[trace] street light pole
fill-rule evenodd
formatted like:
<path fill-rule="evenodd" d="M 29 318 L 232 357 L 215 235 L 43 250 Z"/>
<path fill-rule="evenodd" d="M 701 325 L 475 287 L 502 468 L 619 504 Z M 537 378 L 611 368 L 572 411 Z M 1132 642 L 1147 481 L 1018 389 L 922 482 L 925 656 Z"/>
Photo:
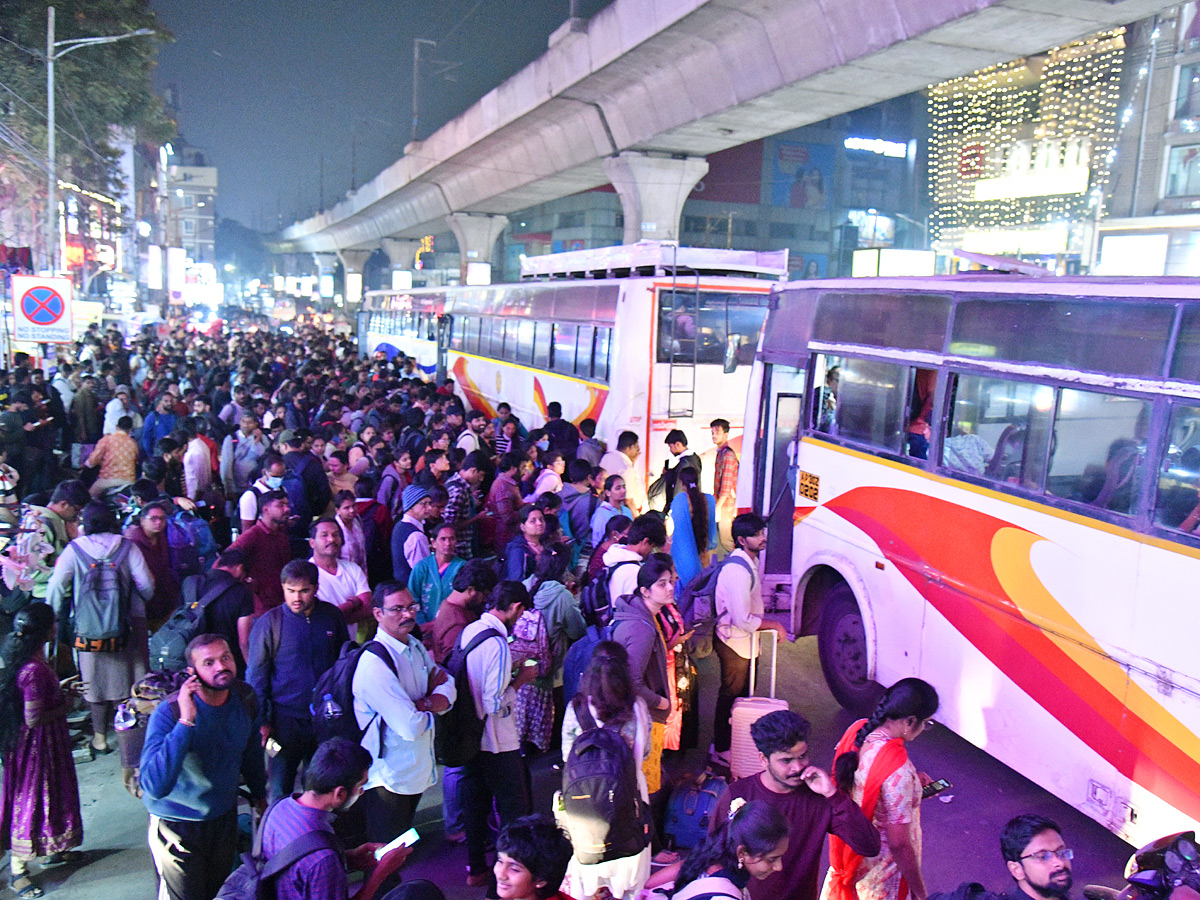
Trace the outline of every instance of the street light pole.
<path fill-rule="evenodd" d="M 45 229 L 47 268 L 52 275 L 58 270 L 57 245 L 57 190 L 56 157 L 55 62 L 64 55 L 81 47 L 115 42 L 134 37 L 155 34 L 152 29 L 139 29 L 124 34 L 73 39 L 61 41 L 55 41 L 55 7 L 50 5 L 47 9 L 47 46 L 46 53 L 47 75 L 47 126 L 48 132 L 47 149 L 48 188 L 47 211 Z"/>

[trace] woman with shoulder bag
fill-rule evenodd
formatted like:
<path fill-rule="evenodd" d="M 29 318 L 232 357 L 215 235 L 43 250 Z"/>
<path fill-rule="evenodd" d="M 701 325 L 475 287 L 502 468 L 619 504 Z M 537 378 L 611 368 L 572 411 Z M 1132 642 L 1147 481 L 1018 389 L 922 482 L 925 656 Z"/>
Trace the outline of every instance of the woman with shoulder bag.
<path fill-rule="evenodd" d="M 749 900 L 748 885 L 751 879 L 764 879 L 782 869 L 782 859 L 788 848 L 788 823 L 781 813 L 769 803 L 761 800 L 748 802 L 741 798 L 734 798 L 726 820 L 689 854 L 680 871 L 670 900 Z"/>

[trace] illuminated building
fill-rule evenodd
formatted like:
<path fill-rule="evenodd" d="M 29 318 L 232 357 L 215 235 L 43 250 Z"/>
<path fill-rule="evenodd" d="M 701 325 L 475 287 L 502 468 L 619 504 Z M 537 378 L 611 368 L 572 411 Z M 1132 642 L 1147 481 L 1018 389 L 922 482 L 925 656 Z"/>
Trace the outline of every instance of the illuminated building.
<path fill-rule="evenodd" d="M 957 248 L 1042 262 L 1056 271 L 1075 271 L 1089 263 L 1099 199 L 1109 179 L 1109 153 L 1116 138 L 1126 37 L 1123 28 L 1049 50 L 1044 54 L 986 68 L 967 76 L 931 86 L 928 91 L 931 234 L 934 249 L 946 253 Z"/>

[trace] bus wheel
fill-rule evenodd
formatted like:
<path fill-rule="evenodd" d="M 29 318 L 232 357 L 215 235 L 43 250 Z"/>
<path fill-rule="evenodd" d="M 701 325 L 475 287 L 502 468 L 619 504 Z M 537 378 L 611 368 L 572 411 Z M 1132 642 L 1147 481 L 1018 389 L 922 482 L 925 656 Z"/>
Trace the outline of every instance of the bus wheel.
<path fill-rule="evenodd" d="M 874 707 L 880 695 L 880 687 L 868 677 L 868 662 L 866 636 L 861 614 L 852 590 L 844 581 L 839 581 L 827 589 L 819 630 L 819 655 L 823 673 L 833 696 L 845 708 L 855 713 L 868 714 Z"/>

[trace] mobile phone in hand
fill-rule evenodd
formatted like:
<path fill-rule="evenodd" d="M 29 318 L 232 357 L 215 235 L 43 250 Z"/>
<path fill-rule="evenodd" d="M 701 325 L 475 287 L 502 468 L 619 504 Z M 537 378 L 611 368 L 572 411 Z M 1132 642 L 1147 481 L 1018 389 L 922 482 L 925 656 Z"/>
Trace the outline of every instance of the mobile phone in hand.
<path fill-rule="evenodd" d="M 410 828 L 389 843 L 375 851 L 375 859 L 380 860 L 390 852 L 400 846 L 412 847 L 419 839 L 419 835 L 415 828 Z"/>
<path fill-rule="evenodd" d="M 943 778 L 932 782 L 922 788 L 922 799 L 928 799 L 952 787 L 952 785 L 948 780 Z"/>

